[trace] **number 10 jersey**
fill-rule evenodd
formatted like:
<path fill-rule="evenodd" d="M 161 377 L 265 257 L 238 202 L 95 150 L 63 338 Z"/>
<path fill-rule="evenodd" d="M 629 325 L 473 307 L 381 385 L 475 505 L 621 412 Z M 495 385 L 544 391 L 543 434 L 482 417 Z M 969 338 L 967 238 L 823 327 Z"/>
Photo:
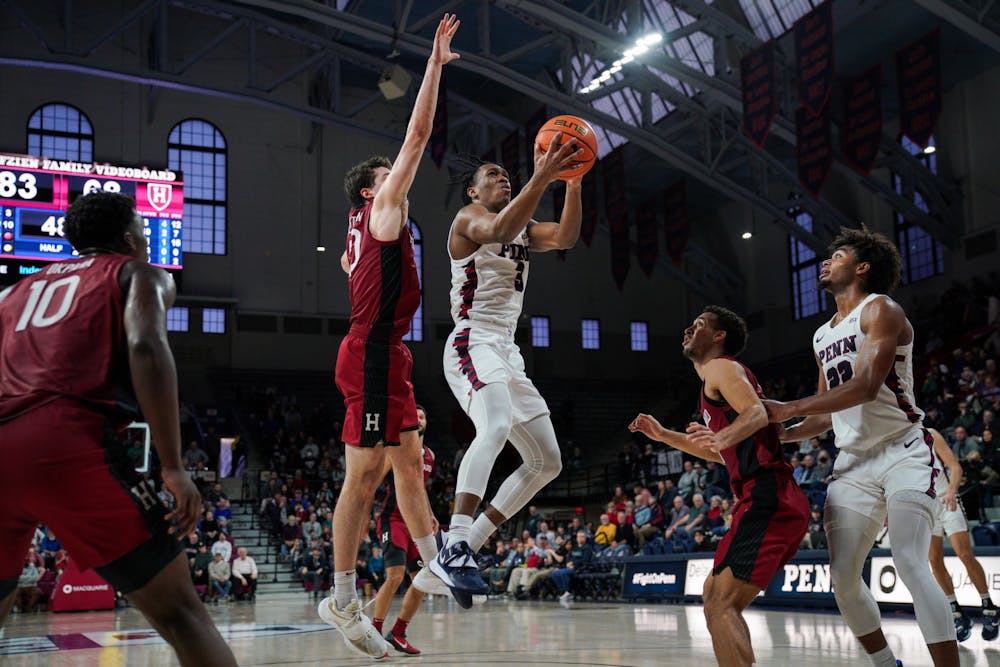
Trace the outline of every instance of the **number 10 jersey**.
<path fill-rule="evenodd" d="M 913 387 L 912 356 L 913 342 L 896 348 L 894 362 L 875 399 L 831 414 L 837 448 L 857 454 L 908 430 L 921 421 L 924 415 L 915 403 Z M 879 295 L 872 293 L 834 327 L 829 321 L 818 328 L 813 337 L 815 353 L 822 367 L 828 391 L 854 377 L 858 354 L 866 337 L 861 328 L 861 318 L 864 307 Z"/>

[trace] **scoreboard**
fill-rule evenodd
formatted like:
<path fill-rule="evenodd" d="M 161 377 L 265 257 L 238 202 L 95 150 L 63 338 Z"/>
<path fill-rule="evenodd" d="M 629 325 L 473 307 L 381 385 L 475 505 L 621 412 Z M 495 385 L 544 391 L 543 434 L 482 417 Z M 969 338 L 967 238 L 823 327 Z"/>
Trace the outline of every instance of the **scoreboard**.
<path fill-rule="evenodd" d="M 66 210 L 79 196 L 101 191 L 125 194 L 135 199 L 137 212 L 143 220 L 150 263 L 168 269 L 181 269 L 183 265 L 183 185 L 180 172 L 118 166 L 96 163 L 83 163 L 0 152 L 0 263 L 11 266 L 73 258 L 77 254 L 63 234 Z"/>

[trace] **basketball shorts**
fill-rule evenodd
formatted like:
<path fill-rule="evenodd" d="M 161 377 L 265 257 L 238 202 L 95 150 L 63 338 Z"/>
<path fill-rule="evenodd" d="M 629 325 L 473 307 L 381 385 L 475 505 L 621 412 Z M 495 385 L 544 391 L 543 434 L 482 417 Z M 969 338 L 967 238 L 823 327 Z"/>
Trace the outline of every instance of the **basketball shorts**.
<path fill-rule="evenodd" d="M 712 574 L 718 574 L 728 567 L 735 578 L 765 589 L 773 577 L 796 553 L 808 528 L 809 504 L 806 496 L 791 477 L 784 478 L 766 473 L 756 479 L 753 486 L 746 490 L 735 508 L 731 526 L 717 546 Z"/>
<path fill-rule="evenodd" d="M 417 547 L 410 534 L 402 517 L 394 513 L 390 518 L 387 525 L 380 521 L 384 563 L 386 567 L 408 566 L 411 571 L 419 569 L 418 562 L 420 557 Z"/>
<path fill-rule="evenodd" d="M 340 344 L 336 365 L 336 386 L 344 397 L 346 411 L 342 435 L 344 442 L 351 446 L 374 447 L 378 445 L 399 446 L 401 432 L 417 430 L 418 426 L 411 374 L 413 363 L 411 353 L 402 342 L 388 344 L 349 333 Z"/>
<path fill-rule="evenodd" d="M 477 323 L 472 326 L 462 326 L 453 330 L 445 345 L 444 358 L 445 375 L 450 388 L 465 412 L 469 414 L 472 394 L 487 384 L 504 383 L 509 389 L 513 410 L 513 424 L 523 423 L 550 412 L 546 403 L 532 382 L 525 373 L 525 364 L 519 348 L 506 328 L 490 327 Z"/>
<path fill-rule="evenodd" d="M 81 570 L 93 568 L 119 592 L 127 593 L 143 587 L 184 549 L 168 532 L 167 509 L 158 498 L 158 486 L 136 473 L 123 445 L 118 441 L 116 429 L 100 414 L 71 399 L 59 399 L 0 425 L 0 508 L 0 596 L 13 590 L 23 567 L 24 558 L 37 524 L 42 523 L 51 530 Z"/>
<path fill-rule="evenodd" d="M 851 510 L 869 517 L 881 526 L 884 522 L 887 514 L 887 500 L 901 490 L 914 490 L 936 499 L 935 482 L 941 471 L 935 467 L 936 459 L 933 452 L 933 437 L 927 430 L 919 426 L 915 426 L 867 450 L 857 451 L 841 450 L 835 461 L 832 480 L 828 487 L 827 505 Z"/>
<path fill-rule="evenodd" d="M 948 510 L 944 505 L 939 503 L 938 511 L 932 531 L 932 535 L 939 537 L 949 536 L 969 530 L 967 518 L 961 500 L 958 500 L 957 505 L 955 510 Z"/>

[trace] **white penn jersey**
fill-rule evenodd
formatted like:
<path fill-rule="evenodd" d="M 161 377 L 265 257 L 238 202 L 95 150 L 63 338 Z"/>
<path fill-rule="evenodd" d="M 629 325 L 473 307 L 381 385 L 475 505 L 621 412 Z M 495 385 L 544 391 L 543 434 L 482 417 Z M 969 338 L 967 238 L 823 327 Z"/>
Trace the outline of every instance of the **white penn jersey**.
<path fill-rule="evenodd" d="M 919 424 L 924 413 L 916 407 L 913 390 L 912 351 L 912 343 L 896 347 L 894 364 L 875 399 L 831 414 L 837 447 L 855 453 L 862 452 Z M 834 327 L 828 322 L 818 328 L 814 336 L 814 350 L 824 372 L 829 390 L 853 378 L 858 352 L 866 337 L 861 328 L 861 314 L 864 307 L 880 294 L 871 294 Z"/>
<path fill-rule="evenodd" d="M 522 309 L 524 288 L 527 282 L 529 268 L 528 235 L 526 227 L 511 243 L 485 243 L 469 256 L 458 260 L 451 258 L 452 283 L 450 292 L 451 314 L 456 325 L 479 322 L 506 328 L 512 333 L 516 328 Z"/>

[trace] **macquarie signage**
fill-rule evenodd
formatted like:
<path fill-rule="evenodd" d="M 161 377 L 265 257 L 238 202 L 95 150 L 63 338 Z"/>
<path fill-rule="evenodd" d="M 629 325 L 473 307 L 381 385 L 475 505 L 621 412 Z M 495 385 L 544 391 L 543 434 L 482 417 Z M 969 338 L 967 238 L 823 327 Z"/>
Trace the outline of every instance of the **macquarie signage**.
<path fill-rule="evenodd" d="M 876 601 L 882 603 L 912 604 L 912 596 L 900 577 L 891 557 L 871 557 L 869 586 Z M 945 564 L 954 585 L 957 600 L 960 605 L 978 607 L 981 602 L 979 594 L 971 583 L 964 566 L 958 557 L 945 557 Z M 985 572 L 988 587 L 995 598 L 1000 596 L 1000 556 L 978 556 L 978 560 Z"/>

